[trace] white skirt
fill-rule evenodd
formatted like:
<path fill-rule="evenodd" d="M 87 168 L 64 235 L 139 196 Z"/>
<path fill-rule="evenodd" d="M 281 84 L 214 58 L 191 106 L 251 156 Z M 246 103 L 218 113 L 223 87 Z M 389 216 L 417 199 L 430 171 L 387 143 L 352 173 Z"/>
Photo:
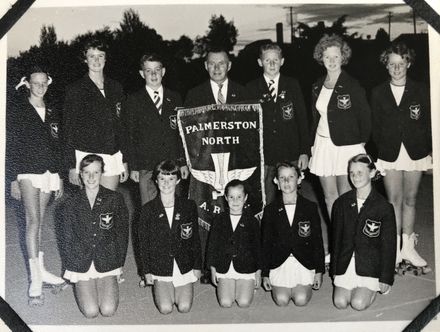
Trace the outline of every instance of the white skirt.
<path fill-rule="evenodd" d="M 197 278 L 192 270 L 184 274 L 181 274 L 180 270 L 177 264 L 175 259 L 174 258 L 173 265 L 173 275 L 171 276 L 159 276 L 153 275 L 153 280 L 156 280 L 166 282 L 172 282 L 174 287 L 184 286 L 185 285 L 197 281 Z"/>
<path fill-rule="evenodd" d="M 338 146 L 334 145 L 330 137 L 324 137 L 316 134 L 314 144 L 311 150 L 312 154 L 309 165 L 310 172 L 318 176 L 333 176 L 348 175 L 348 160 L 358 154 L 365 153 L 364 147 L 360 144 Z"/>
<path fill-rule="evenodd" d="M 238 272 L 234 269 L 232 259 L 228 270 L 226 273 L 216 273 L 217 278 L 232 279 L 236 280 L 240 279 L 249 280 L 255 280 L 255 273 L 240 273 Z"/>
<path fill-rule="evenodd" d="M 84 273 L 70 271 L 66 270 L 63 277 L 68 280 L 72 283 L 76 283 L 79 281 L 87 281 L 91 279 L 103 278 L 109 276 L 118 276 L 122 274 L 122 268 L 118 268 L 111 271 L 105 272 L 100 272 L 96 271 L 94 264 L 93 260 L 88 271 Z"/>
<path fill-rule="evenodd" d="M 103 158 L 104 164 L 104 171 L 103 176 L 112 176 L 119 175 L 125 171 L 123 163 L 123 154 L 119 151 L 112 155 L 106 154 L 94 153 L 88 152 L 84 152 L 79 150 L 75 150 L 76 162 L 76 172 L 79 173 L 79 166 L 82 159 L 86 156 L 90 154 L 95 154 Z"/>
<path fill-rule="evenodd" d="M 33 187 L 41 190 L 42 192 L 49 193 L 52 191 L 56 191 L 60 189 L 60 178 L 58 173 L 51 173 L 47 171 L 43 174 L 20 174 L 16 177 L 18 181 L 26 179 L 31 181 Z"/>
<path fill-rule="evenodd" d="M 269 278 L 271 285 L 278 287 L 294 288 L 298 285 L 312 285 L 314 282 L 315 270 L 310 270 L 306 268 L 291 254 L 284 263 L 275 269 L 271 269 L 269 274 Z"/>
<path fill-rule="evenodd" d="M 399 155 L 397 159 L 393 162 L 389 162 L 379 159 L 377 161 L 376 165 L 379 170 L 384 170 L 391 169 L 389 170 L 418 171 L 425 171 L 433 168 L 432 161 L 432 156 L 429 155 L 423 158 L 416 160 L 412 160 L 402 142 L 400 149 Z"/>
<path fill-rule="evenodd" d="M 373 291 L 380 291 L 379 284 L 379 279 L 377 278 L 360 276 L 356 274 L 355 267 L 355 259 L 354 255 L 353 255 L 345 273 L 342 275 L 336 275 L 334 279 L 334 286 L 341 287 L 350 290 L 360 287 L 368 288 Z"/>

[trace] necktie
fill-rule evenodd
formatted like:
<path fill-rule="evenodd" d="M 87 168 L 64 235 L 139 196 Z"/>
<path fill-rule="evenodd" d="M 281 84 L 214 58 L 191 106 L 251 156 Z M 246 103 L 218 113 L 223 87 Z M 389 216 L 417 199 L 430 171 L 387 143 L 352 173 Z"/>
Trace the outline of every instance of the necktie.
<path fill-rule="evenodd" d="M 219 84 L 219 89 L 217 99 L 217 103 L 219 104 L 223 104 L 227 101 L 225 101 L 225 97 L 223 96 L 222 91 L 223 84 Z"/>
<path fill-rule="evenodd" d="M 159 93 L 159 91 L 154 91 L 154 103 L 159 113 L 160 114 L 161 114 L 162 104 L 161 99 Z"/>
<path fill-rule="evenodd" d="M 275 101 L 276 99 L 275 82 L 274 80 L 270 80 L 268 84 L 269 91 L 272 99 Z"/>

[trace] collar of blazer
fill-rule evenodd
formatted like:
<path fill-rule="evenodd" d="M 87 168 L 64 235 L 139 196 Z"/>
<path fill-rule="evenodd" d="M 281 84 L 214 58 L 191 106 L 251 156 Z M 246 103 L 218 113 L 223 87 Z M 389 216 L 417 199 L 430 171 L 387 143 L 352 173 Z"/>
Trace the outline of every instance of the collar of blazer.
<path fill-rule="evenodd" d="M 282 197 L 278 197 L 275 202 L 276 202 L 276 210 L 278 214 L 278 215 L 282 216 L 284 220 L 289 226 L 290 228 L 290 224 L 287 217 L 287 213 L 285 212 L 285 208 L 284 203 Z M 303 199 L 301 195 L 297 193 L 297 199 L 295 211 L 292 223 L 292 227 L 296 222 L 301 216 L 302 214 L 301 208 L 302 210 L 303 203 Z"/>
<path fill-rule="evenodd" d="M 93 210 L 94 210 L 98 208 L 102 205 L 103 201 L 108 194 L 109 189 L 107 189 L 101 185 L 99 185 L 98 193 L 97 193 L 93 206 L 94 207 L 90 209 Z M 87 204 L 86 206 L 90 207 L 90 206 L 85 189 L 82 189 L 81 192 L 80 199 L 84 200 Z"/>
<path fill-rule="evenodd" d="M 159 192 L 155 198 L 154 198 L 152 202 L 154 215 L 161 219 L 162 219 L 163 217 L 166 222 L 167 226 L 169 225 L 165 209 L 162 202 L 160 198 L 160 194 Z M 181 210 L 181 198 L 176 195 L 175 198 L 173 214 L 172 227 L 171 227 L 174 231 L 177 226 L 178 223 L 174 222 L 175 221 L 179 221 L 181 216 L 182 211 Z"/>
<path fill-rule="evenodd" d="M 356 190 L 354 189 L 348 193 L 349 197 L 350 206 L 356 213 L 357 215 L 357 201 Z M 371 190 L 364 203 L 363 206 L 364 207 L 369 205 L 378 198 L 378 193 L 372 186 Z M 363 209 L 361 209 L 359 213 L 360 215 Z"/>
<path fill-rule="evenodd" d="M 342 70 L 338 78 L 334 88 L 333 94 L 338 93 L 338 90 L 342 89 L 347 86 L 350 86 L 352 79 L 350 75 L 344 70 Z M 312 91 L 313 89 L 313 93 L 316 97 L 318 96 L 323 85 L 326 77 L 326 75 L 325 75 L 321 77 L 313 84 Z"/>

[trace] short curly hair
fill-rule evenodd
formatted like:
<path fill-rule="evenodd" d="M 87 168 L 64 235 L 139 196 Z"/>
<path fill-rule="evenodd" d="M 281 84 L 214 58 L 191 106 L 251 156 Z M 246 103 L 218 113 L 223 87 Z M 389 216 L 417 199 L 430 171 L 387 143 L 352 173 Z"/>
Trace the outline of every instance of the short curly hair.
<path fill-rule="evenodd" d="M 87 59 L 87 51 L 90 49 L 96 49 L 100 51 L 105 52 L 107 56 L 108 50 L 108 45 L 105 41 L 98 39 L 88 39 L 83 46 L 82 51 L 82 55 L 84 59 Z"/>
<path fill-rule="evenodd" d="M 320 64 L 323 65 L 323 59 L 322 61 L 324 51 L 328 48 L 335 46 L 340 48 L 342 56 L 342 65 L 347 64 L 351 56 L 352 52 L 350 47 L 347 42 L 343 40 L 341 36 L 333 34 L 329 35 L 325 34 L 319 41 L 315 47 L 313 55 L 314 59 Z"/>
<path fill-rule="evenodd" d="M 383 51 L 380 56 L 380 62 L 386 66 L 388 65 L 389 57 L 389 55 L 393 53 L 399 55 L 409 63 L 412 64 L 415 60 L 415 58 L 416 54 L 414 50 L 408 47 L 405 43 L 401 42 L 396 42 L 391 44 L 388 48 Z"/>

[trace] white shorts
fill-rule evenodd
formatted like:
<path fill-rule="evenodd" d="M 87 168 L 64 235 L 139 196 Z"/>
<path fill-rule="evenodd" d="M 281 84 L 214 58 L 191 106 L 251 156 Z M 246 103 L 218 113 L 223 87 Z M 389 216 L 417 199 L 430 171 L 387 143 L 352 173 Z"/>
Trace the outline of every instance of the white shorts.
<path fill-rule="evenodd" d="M 338 146 L 334 145 L 330 137 L 324 137 L 316 134 L 314 144 L 311 150 L 312 154 L 309 165 L 310 172 L 318 176 L 333 176 L 348 175 L 348 161 L 357 154 L 366 153 L 364 147 L 360 144 Z"/>
<path fill-rule="evenodd" d="M 184 286 L 185 285 L 197 281 L 197 278 L 192 270 L 184 274 L 181 274 L 180 270 L 177 264 L 175 259 L 174 258 L 173 265 L 173 275 L 171 276 L 159 276 L 153 275 L 153 280 L 155 280 L 167 282 L 172 282 L 174 287 Z"/>
<path fill-rule="evenodd" d="M 236 280 L 240 279 L 249 280 L 255 280 L 255 273 L 240 273 L 238 272 L 234 269 L 232 259 L 229 268 L 227 272 L 223 274 L 217 272 L 216 275 L 218 279 L 222 278 L 227 279 L 232 279 Z"/>
<path fill-rule="evenodd" d="M 336 275 L 334 279 L 334 286 L 341 287 L 350 290 L 361 287 L 367 288 L 373 291 L 380 291 L 379 284 L 379 279 L 377 278 L 360 276 L 356 274 L 355 267 L 355 259 L 354 255 L 353 255 L 345 273 L 342 275 Z"/>
<path fill-rule="evenodd" d="M 79 166 L 82 159 L 86 156 L 90 154 L 95 154 L 103 158 L 104 164 L 104 171 L 103 176 L 115 176 L 120 174 L 125 171 L 123 163 L 123 154 L 119 151 L 112 155 L 106 154 L 94 153 L 88 152 L 84 152 L 79 150 L 75 150 L 76 164 L 76 172 L 79 173 Z"/>
<path fill-rule="evenodd" d="M 122 268 L 118 268 L 111 271 L 105 272 L 100 272 L 96 271 L 94 264 L 93 260 L 88 271 L 84 273 L 70 271 L 66 270 L 63 277 L 68 280 L 72 283 L 76 283 L 79 281 L 87 281 L 91 279 L 103 278 L 109 276 L 118 276 L 122 274 Z"/>
<path fill-rule="evenodd" d="M 41 190 L 41 192 L 49 193 L 52 191 L 56 191 L 60 189 L 60 178 L 58 173 L 51 173 L 47 171 L 42 174 L 19 174 L 17 177 L 17 181 L 21 180 L 26 179 L 31 181 L 33 187 Z"/>
<path fill-rule="evenodd" d="M 376 165 L 379 170 L 385 170 L 391 169 L 389 170 L 418 171 L 425 171 L 433 168 L 432 161 L 432 157 L 429 155 L 423 158 L 416 160 L 412 160 L 402 142 L 400 149 L 399 155 L 397 159 L 393 162 L 389 162 L 379 159 L 377 161 Z"/>
<path fill-rule="evenodd" d="M 294 288 L 298 285 L 313 285 L 314 282 L 315 270 L 310 270 L 306 268 L 291 254 L 284 262 L 284 263 L 275 269 L 270 269 L 269 277 L 271 285 L 278 287 Z"/>

